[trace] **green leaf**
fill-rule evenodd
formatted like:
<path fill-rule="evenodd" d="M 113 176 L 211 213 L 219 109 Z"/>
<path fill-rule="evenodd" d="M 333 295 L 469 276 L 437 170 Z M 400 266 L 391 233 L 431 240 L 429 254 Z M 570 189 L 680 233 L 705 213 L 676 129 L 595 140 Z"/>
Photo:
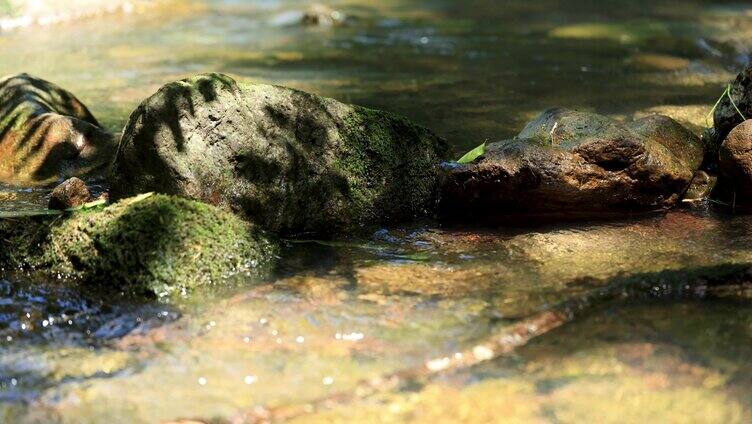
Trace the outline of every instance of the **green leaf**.
<path fill-rule="evenodd" d="M 466 164 L 470 163 L 485 153 L 486 142 L 485 142 L 468 152 L 459 159 L 458 158 L 457 163 Z"/>
<path fill-rule="evenodd" d="M 101 198 L 100 199 L 90 202 L 87 203 L 78 207 L 66 209 L 66 212 L 70 212 L 82 210 L 87 210 L 95 208 L 99 206 L 105 205 L 107 203 L 107 199 Z"/>

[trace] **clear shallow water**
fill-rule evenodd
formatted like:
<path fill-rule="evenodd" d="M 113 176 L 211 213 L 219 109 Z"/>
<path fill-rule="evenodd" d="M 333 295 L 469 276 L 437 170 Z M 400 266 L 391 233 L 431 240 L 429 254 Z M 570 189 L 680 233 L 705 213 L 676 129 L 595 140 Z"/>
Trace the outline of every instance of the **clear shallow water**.
<path fill-rule="evenodd" d="M 21 279 L 0 283 L 0 422 L 161 422 L 179 418 L 228 419 L 260 406 L 300 404 L 351 388 L 360 380 L 423 364 L 424 360 L 469 348 L 517 320 L 602 287 L 646 280 L 657 288 L 752 262 L 752 218 L 683 211 L 628 221 L 516 229 L 441 228 L 433 223 L 385 229 L 340 244 L 289 243 L 277 275 L 265 281 L 245 281 L 231 289 L 202 292 L 170 304 L 103 299 Z M 353 19 L 340 28 L 306 28 L 290 24 L 304 6 L 300 1 L 173 3 L 144 14 L 121 15 L 0 34 L 0 74 L 24 71 L 45 77 L 75 92 L 113 132 L 122 128 L 131 109 L 163 83 L 198 72 L 223 71 L 244 79 L 287 85 L 357 103 L 395 111 L 436 130 L 460 152 L 483 141 L 513 136 L 527 119 L 551 105 L 578 107 L 622 117 L 660 109 L 683 121 L 698 124 L 752 47 L 752 8 L 727 2 L 687 2 L 680 7 L 669 1 L 567 2 L 566 8 L 553 1 L 457 2 L 331 2 Z M 660 417 L 668 421 L 749 422 L 751 401 L 748 363 L 752 312 L 744 301 L 646 301 L 605 304 L 582 318 L 533 342 L 515 355 L 457 373 L 444 374 L 413 390 L 390 392 L 301 417 L 306 420 L 419 421 L 451 420 L 612 421 Z M 0 212 L 40 208 L 45 204 L 44 190 L 0 188 Z"/>

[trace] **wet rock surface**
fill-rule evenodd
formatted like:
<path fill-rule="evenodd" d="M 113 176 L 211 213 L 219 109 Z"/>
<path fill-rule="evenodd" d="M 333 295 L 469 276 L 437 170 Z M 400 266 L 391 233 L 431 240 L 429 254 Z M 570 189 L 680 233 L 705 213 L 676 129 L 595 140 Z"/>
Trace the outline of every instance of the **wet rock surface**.
<path fill-rule="evenodd" d="M 52 191 L 49 203 L 49 208 L 61 210 L 77 207 L 83 205 L 92 200 L 91 194 L 84 181 L 76 177 L 73 177 L 63 182 Z"/>
<path fill-rule="evenodd" d="M 686 202 L 696 202 L 708 199 L 716 185 L 718 180 L 718 177 L 701 170 L 696 171 L 689 187 L 683 197 L 682 200 Z"/>
<path fill-rule="evenodd" d="M 451 217 L 475 216 L 488 218 L 529 214 L 554 217 L 590 217 L 616 215 L 632 212 L 668 209 L 675 204 L 688 187 L 703 158 L 703 146 L 696 136 L 668 117 L 655 115 L 626 124 L 619 123 L 601 115 L 552 108 L 527 125 L 515 139 L 489 144 L 484 154 L 470 164 L 453 166 L 448 170 L 442 189 L 440 206 L 443 213 Z"/>
<path fill-rule="evenodd" d="M 129 121 L 116 158 L 112 178 L 112 196 L 118 198 L 149 191 L 182 195 L 227 207 L 249 218 L 270 230 L 284 234 L 329 234 L 357 229 L 364 225 L 413 219 L 433 210 L 439 184 L 439 163 L 448 154 L 445 142 L 429 131 L 392 114 L 350 105 L 288 88 L 257 84 L 239 85 L 232 78 L 219 74 L 207 74 L 169 84 L 141 104 Z"/>
<path fill-rule="evenodd" d="M 254 277 L 267 271 L 276 254 L 277 244 L 257 227 L 243 221 L 232 214 L 202 203 L 163 195 L 144 195 L 120 201 L 103 209 L 74 212 L 69 216 L 46 216 L 0 219 L 0 233 L 4 246 L 0 254 L 0 266 L 7 274 L 19 270 L 33 273 L 38 278 L 62 280 L 68 284 L 137 296 L 164 296 L 207 285 L 218 284 L 238 273 Z"/>
<path fill-rule="evenodd" d="M 724 200 L 730 202 L 735 206 L 752 206 L 752 120 L 748 120 L 733 128 L 720 146 L 719 151 L 719 169 L 721 176 L 716 194 Z"/>
<path fill-rule="evenodd" d="M 718 142 L 722 142 L 733 129 L 747 118 L 752 118 L 752 64 L 749 64 L 739 73 L 730 88 L 730 97 L 725 95 L 721 98 L 720 102 L 714 112 L 713 119 L 714 123 L 715 137 Z"/>
<path fill-rule="evenodd" d="M 62 177 L 79 176 L 99 172 L 109 164 L 114 153 L 115 143 L 113 137 L 101 128 L 98 122 L 85 106 L 71 93 L 49 82 L 27 74 L 19 74 L 0 79 L 0 182 L 12 184 L 44 184 Z"/>

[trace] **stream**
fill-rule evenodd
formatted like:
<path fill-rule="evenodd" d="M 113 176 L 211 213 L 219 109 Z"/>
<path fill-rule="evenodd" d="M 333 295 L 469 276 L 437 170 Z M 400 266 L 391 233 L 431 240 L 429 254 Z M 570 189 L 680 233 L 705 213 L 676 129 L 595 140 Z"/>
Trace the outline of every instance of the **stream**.
<path fill-rule="evenodd" d="M 305 422 L 681 422 L 740 423 L 752 421 L 752 296 L 749 290 L 723 296 L 683 295 L 676 290 L 691 282 L 722 279 L 734 270 L 752 268 L 752 216 L 730 215 L 708 204 L 628 219 L 525 227 L 446 225 L 431 221 L 370 230 L 335 242 L 286 241 L 275 274 L 262 279 L 235 277 L 232 283 L 168 301 L 137 302 L 102 297 L 23 277 L 0 281 L 0 423 L 164 423 L 190 419 L 208 422 L 242 422 L 276 408 L 302 404 L 304 413 L 288 418 Z M 278 84 L 404 115 L 448 139 L 457 156 L 484 142 L 513 137 L 527 121 L 550 106 L 572 107 L 629 120 L 653 112 L 666 113 L 698 132 L 714 102 L 752 53 L 752 6 L 740 2 L 647 0 L 573 1 L 332 0 L 327 4 L 348 17 L 341 26 L 313 27 L 296 24 L 309 3 L 296 0 L 166 0 L 142 11 L 0 32 L 0 75 L 27 72 L 54 82 L 76 94 L 109 131 L 120 132 L 134 107 L 165 83 L 201 72 L 225 72 L 241 80 Z M 313 408 L 304 405 L 353 390 L 359 382 L 424 365 L 427 360 L 466 351 L 526 318 L 592 292 L 635 283 L 651 286 L 643 295 L 591 305 L 574 320 L 503 356 L 469 367 L 438 373 L 422 382 Z M 49 189 L 0 187 L 0 214 L 44 209 Z"/>

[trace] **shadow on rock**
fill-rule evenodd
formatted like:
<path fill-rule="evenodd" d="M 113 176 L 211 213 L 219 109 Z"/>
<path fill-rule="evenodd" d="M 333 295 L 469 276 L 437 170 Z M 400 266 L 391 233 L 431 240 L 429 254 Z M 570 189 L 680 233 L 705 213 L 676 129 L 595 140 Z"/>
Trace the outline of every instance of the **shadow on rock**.
<path fill-rule="evenodd" d="M 33 185 L 46 184 L 64 177 L 102 174 L 111 162 L 115 147 L 114 137 L 103 129 L 85 106 L 70 93 L 51 83 L 26 74 L 20 74 L 0 79 L 0 182 L 18 185 Z"/>
<path fill-rule="evenodd" d="M 404 221 L 428 214 L 434 209 L 439 180 L 438 163 L 447 156 L 447 144 L 429 131 L 391 114 L 350 105 L 288 88 L 258 84 L 238 84 L 226 75 L 208 74 L 168 84 L 141 104 L 131 117 L 118 150 L 112 176 L 112 195 L 118 198 L 149 191 L 183 195 L 232 209 L 268 229 L 285 235 L 316 234 L 326 236 L 380 223 Z"/>

